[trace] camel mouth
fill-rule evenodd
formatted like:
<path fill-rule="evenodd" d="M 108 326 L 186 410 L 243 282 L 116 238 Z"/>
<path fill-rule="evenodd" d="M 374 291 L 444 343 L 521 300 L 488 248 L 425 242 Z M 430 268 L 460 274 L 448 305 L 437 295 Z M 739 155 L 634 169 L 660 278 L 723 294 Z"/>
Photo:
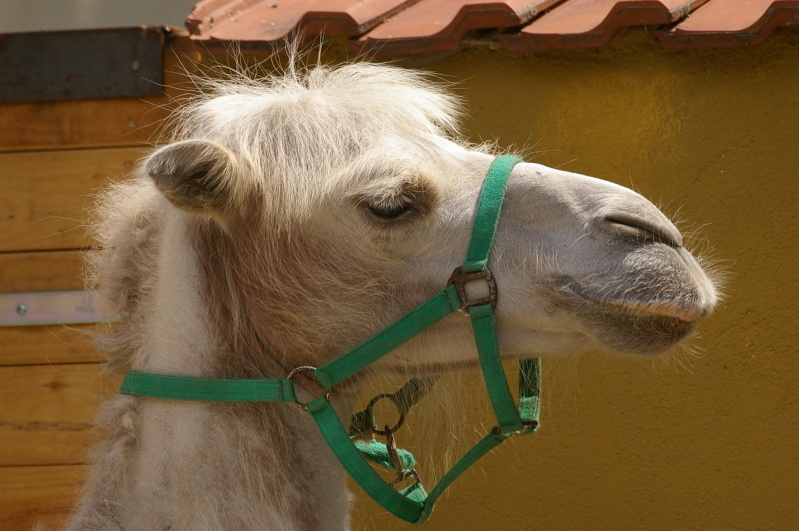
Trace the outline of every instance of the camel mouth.
<path fill-rule="evenodd" d="M 594 295 L 571 283 L 561 288 L 560 292 L 569 294 L 577 301 L 591 336 L 595 337 L 601 344 L 615 351 L 639 354 L 657 354 L 667 350 L 692 335 L 696 327 L 696 323 L 705 313 L 701 307 L 689 307 L 670 301 L 664 301 L 656 299 L 645 301 L 619 299 Z"/>
<path fill-rule="evenodd" d="M 672 301 L 655 298 L 648 300 L 638 300 L 622 299 L 591 293 L 577 283 L 571 282 L 562 287 L 560 291 L 565 291 L 598 305 L 609 311 L 616 311 L 643 318 L 658 318 L 671 319 L 691 324 L 703 317 L 707 312 L 699 306 L 688 306 Z"/>
<path fill-rule="evenodd" d="M 689 324 L 691 324 L 698 320 L 704 314 L 699 308 L 687 308 L 681 307 L 673 303 L 660 301 L 641 302 L 633 301 L 597 300 L 598 303 L 612 309 L 643 317 L 656 317 L 675 320 Z"/>

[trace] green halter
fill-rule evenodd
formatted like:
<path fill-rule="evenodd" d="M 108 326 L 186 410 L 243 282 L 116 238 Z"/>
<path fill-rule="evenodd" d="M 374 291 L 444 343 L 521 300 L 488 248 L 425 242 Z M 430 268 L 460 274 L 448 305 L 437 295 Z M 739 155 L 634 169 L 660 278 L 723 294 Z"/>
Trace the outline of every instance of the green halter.
<path fill-rule="evenodd" d="M 483 455 L 512 435 L 532 433 L 538 427 L 540 384 L 540 359 L 528 359 L 519 361 L 519 404 L 514 403 L 501 363 L 495 327 L 496 285 L 487 264 L 510 174 L 521 159 L 501 155 L 495 159 L 488 171 L 479 200 L 472 233 L 463 267 L 456 269 L 446 288 L 367 341 L 320 367 L 297 367 L 285 378 L 253 379 L 206 379 L 128 372 L 122 385 L 120 393 L 160 398 L 225 402 L 295 402 L 303 406 L 312 416 L 326 441 L 348 473 L 380 505 L 401 519 L 415 523 L 422 523 L 430 516 L 435 501 L 454 480 Z M 380 477 L 366 460 L 389 461 L 370 455 L 370 449 L 360 441 L 354 442 L 334 411 L 329 400 L 329 391 L 341 382 L 364 369 L 455 310 L 460 310 L 470 316 L 481 366 L 488 393 L 498 424 L 454 465 L 427 494 L 414 471 L 415 482 L 399 491 Z M 306 371 L 319 381 L 328 393 L 305 404 L 298 403 L 295 393 L 293 376 Z M 429 384 L 422 379 L 414 379 L 391 397 L 403 415 L 413 404 L 410 396 Z M 489 287 L 489 296 L 474 300 L 467 300 L 465 284 L 483 280 Z M 403 468 L 413 461 L 409 453 L 400 451 L 399 457 L 386 465 Z M 362 411 L 353 420 L 353 426 L 368 426 Z"/>

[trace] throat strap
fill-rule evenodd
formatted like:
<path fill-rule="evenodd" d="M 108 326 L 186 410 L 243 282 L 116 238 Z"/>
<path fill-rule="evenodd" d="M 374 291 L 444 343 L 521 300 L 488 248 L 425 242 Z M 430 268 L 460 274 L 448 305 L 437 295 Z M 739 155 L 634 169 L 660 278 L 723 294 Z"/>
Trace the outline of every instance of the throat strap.
<path fill-rule="evenodd" d="M 286 378 L 258 379 L 222 379 L 192 378 L 135 372 L 127 373 L 120 392 L 133 395 L 184 400 L 227 402 L 296 402 L 310 413 L 328 444 L 343 466 L 365 491 L 383 507 L 403 520 L 420 524 L 430 516 L 435 500 L 460 474 L 491 449 L 512 435 L 532 433 L 538 427 L 540 390 L 540 359 L 519 361 L 519 404 L 514 403 L 502 366 L 496 331 L 495 307 L 497 291 L 493 276 L 487 267 L 509 177 L 514 166 L 522 160 L 508 155 L 496 158 L 489 169 L 479 198 L 471 237 L 463 266 L 456 271 L 447 287 L 372 338 L 322 366 L 297 368 Z M 498 424 L 453 466 L 427 494 L 417 475 L 415 482 L 401 490 L 396 490 L 378 475 L 355 445 L 336 414 L 326 394 L 306 404 L 298 403 L 292 376 L 295 372 L 311 372 L 327 391 L 356 374 L 457 309 L 470 316 L 480 363 L 491 404 Z M 482 281 L 487 283 L 489 296 L 467 301 L 467 284 Z M 363 419 L 356 419 L 352 425 L 363 425 Z"/>
<path fill-rule="evenodd" d="M 132 371 L 127 373 L 119 393 L 159 398 L 217 402 L 293 402 L 297 400 L 292 379 L 265 378 L 261 379 L 222 379 L 196 378 L 145 373 Z"/>

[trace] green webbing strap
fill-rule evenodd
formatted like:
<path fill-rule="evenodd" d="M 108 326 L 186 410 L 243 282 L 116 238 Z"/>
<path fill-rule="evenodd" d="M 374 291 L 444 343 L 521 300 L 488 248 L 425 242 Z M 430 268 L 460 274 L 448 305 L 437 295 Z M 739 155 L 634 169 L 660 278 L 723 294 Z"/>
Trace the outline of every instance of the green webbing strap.
<path fill-rule="evenodd" d="M 455 286 L 450 285 L 440 292 L 370 339 L 328 363 L 316 369 L 313 373 L 327 390 L 357 373 L 431 326 L 447 315 L 457 310 L 462 306 Z"/>
<path fill-rule="evenodd" d="M 501 363 L 495 327 L 496 323 L 491 303 L 469 308 L 480 363 L 492 406 L 503 433 L 515 432 L 523 428 L 522 421 L 512 398 Z M 484 272 L 487 266 L 507 187 L 508 180 L 514 166 L 522 161 L 518 158 L 507 156 L 497 157 L 489 169 L 482 188 L 475 217 L 472 233 L 463 267 L 464 273 Z"/>
<path fill-rule="evenodd" d="M 384 467 L 394 469 L 394 463 L 392 463 L 390 454 L 386 444 L 380 442 L 375 439 L 369 440 L 353 440 L 354 445 L 360 454 L 369 461 L 379 464 Z M 397 456 L 402 467 L 406 470 L 412 469 L 417 464 L 414 458 L 410 451 L 396 448 Z"/>
<path fill-rule="evenodd" d="M 540 413 L 541 360 L 537 358 L 525 359 L 519 362 L 520 371 L 519 382 L 519 403 L 518 405 L 519 413 L 526 426 L 525 431 L 527 433 L 537 430 Z"/>
<path fill-rule="evenodd" d="M 322 396 L 307 405 L 307 409 L 313 418 L 328 444 L 346 470 L 358 483 L 376 502 L 396 516 L 408 522 L 414 522 L 419 520 L 423 507 L 421 500 L 412 499 L 395 490 L 379 476 L 353 444 L 329 401 Z"/>
<path fill-rule="evenodd" d="M 276 378 L 252 379 L 215 379 L 174 376 L 145 373 L 131 371 L 127 373 L 120 389 L 120 393 L 159 398 L 202 401 L 231 402 L 293 402 L 297 400 L 295 393 L 293 380 Z"/>
<path fill-rule="evenodd" d="M 419 524 L 425 521 L 432 512 L 435 502 L 452 482 L 489 451 L 512 435 L 500 427 L 495 428 L 474 446 L 445 474 L 427 495 L 418 481 L 402 491 L 396 491 L 378 475 L 352 441 L 329 401 L 322 397 L 315 400 L 307 405 L 308 411 L 313 417 L 328 444 L 346 470 L 357 482 L 365 492 L 384 508 L 396 516 L 406 521 Z M 538 423 L 538 404 L 540 388 L 537 379 L 540 375 L 540 359 L 530 359 L 520 361 L 519 387 L 520 391 L 519 403 L 527 405 L 524 412 L 520 410 L 522 418 L 527 424 L 519 430 L 525 434 L 535 431 Z"/>
<path fill-rule="evenodd" d="M 464 273 L 470 273 L 482 271 L 487 267 L 491 247 L 496 231 L 509 177 L 514 166 L 523 161 L 519 158 L 510 156 L 498 156 L 492 163 L 485 178 L 478 204 L 470 241 L 463 267 Z"/>
<path fill-rule="evenodd" d="M 490 304 L 473 307 L 469 310 L 477 346 L 479 359 L 490 401 L 499 425 L 503 433 L 517 432 L 523 428 L 522 420 L 517 409 L 509 389 L 505 373 L 502 366 L 498 348 L 495 327 L 495 318 Z"/>

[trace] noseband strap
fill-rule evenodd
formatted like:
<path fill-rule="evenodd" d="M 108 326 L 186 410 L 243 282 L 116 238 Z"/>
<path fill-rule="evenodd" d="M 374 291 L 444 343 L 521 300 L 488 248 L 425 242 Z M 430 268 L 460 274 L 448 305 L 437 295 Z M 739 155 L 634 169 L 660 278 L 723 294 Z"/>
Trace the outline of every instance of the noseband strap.
<path fill-rule="evenodd" d="M 326 441 L 346 470 L 373 499 L 398 518 L 420 524 L 430 516 L 435 501 L 454 480 L 482 456 L 512 435 L 533 433 L 538 425 L 541 368 L 539 359 L 520 360 L 519 365 L 519 404 L 515 405 L 502 367 L 496 332 L 495 308 L 497 291 L 493 276 L 487 266 L 510 174 L 521 159 L 499 155 L 489 169 L 480 194 L 470 241 L 463 266 L 455 271 L 448 285 L 437 294 L 367 341 L 322 366 L 297 368 L 286 378 L 264 379 L 218 379 L 192 378 L 136 372 L 128 372 L 119 392 L 133 395 L 186 400 L 240 402 L 298 402 L 294 389 L 294 373 L 304 372 L 317 379 L 325 390 L 325 394 L 305 404 L 300 403 L 312 416 Z M 368 462 L 340 421 L 329 400 L 329 390 L 356 374 L 457 309 L 469 315 L 474 332 L 480 365 L 493 410 L 498 424 L 456 463 L 439 481 L 428 494 L 415 474 L 416 481 L 402 490 L 397 490 L 381 478 Z M 480 281 L 487 283 L 489 295 L 468 301 L 466 285 Z"/>

